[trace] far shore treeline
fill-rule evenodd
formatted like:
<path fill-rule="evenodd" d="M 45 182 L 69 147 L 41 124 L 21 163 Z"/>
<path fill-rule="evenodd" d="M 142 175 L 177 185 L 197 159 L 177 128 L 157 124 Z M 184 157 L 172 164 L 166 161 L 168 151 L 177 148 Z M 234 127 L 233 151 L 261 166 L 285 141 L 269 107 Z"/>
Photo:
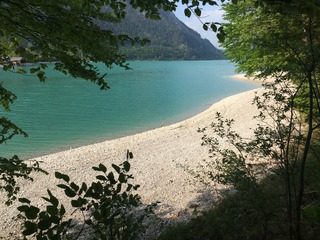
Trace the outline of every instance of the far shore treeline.
<path fill-rule="evenodd" d="M 146 19 L 143 13 L 141 13 L 128 6 L 127 9 L 127 17 L 120 23 L 116 23 L 100 22 L 99 24 L 102 29 L 111 29 L 114 33 L 121 34 L 127 34 L 131 36 L 138 36 L 142 38 L 146 38 L 150 40 L 146 45 L 142 47 L 137 45 L 134 46 L 128 45 L 121 47 L 121 52 L 128 57 L 129 60 L 220 60 L 225 59 L 221 50 L 212 45 L 209 40 L 202 38 L 199 33 L 189 28 L 174 15 L 174 13 L 161 11 L 161 20 Z"/>

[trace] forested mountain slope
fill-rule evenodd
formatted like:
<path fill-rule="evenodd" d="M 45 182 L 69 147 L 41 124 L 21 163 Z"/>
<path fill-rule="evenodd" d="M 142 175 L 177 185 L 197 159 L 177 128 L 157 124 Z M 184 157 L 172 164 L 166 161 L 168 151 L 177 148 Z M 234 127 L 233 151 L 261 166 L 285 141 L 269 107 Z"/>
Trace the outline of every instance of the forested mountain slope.
<path fill-rule="evenodd" d="M 216 48 L 206 39 L 202 39 L 200 35 L 195 31 L 189 28 L 183 23 L 171 12 L 161 12 L 161 20 L 154 20 L 146 19 L 143 14 L 131 8 L 127 8 L 127 16 L 123 22 L 119 23 L 101 23 L 101 27 L 110 29 L 118 34 L 127 34 L 131 36 L 137 36 L 150 39 L 152 41 L 143 47 L 137 46 L 128 46 L 123 48 L 122 51 L 131 60 L 208 60 L 223 59 L 222 52 Z"/>

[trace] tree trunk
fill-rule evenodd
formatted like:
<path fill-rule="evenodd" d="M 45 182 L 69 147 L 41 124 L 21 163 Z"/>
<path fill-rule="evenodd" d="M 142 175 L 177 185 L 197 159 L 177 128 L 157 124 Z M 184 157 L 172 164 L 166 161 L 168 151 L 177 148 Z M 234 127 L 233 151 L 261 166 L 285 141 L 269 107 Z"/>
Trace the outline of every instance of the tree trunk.
<path fill-rule="evenodd" d="M 309 92 L 309 101 L 308 122 L 308 130 L 304 148 L 303 155 L 301 160 L 298 183 L 298 192 L 297 196 L 296 213 L 296 237 L 298 240 L 302 239 L 301 232 L 301 212 L 302 202 L 304 191 L 304 187 L 305 167 L 306 163 L 308 154 L 310 147 L 312 137 L 313 129 L 313 113 L 314 109 L 313 96 L 313 85 L 312 80 L 311 73 L 308 74 Z"/>

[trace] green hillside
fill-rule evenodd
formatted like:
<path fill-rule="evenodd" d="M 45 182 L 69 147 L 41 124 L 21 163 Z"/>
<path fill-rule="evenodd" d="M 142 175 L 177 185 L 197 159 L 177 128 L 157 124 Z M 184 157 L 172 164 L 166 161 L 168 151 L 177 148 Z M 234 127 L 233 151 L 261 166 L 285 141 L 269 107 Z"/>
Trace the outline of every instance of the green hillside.
<path fill-rule="evenodd" d="M 131 36 L 137 36 L 150 39 L 152 41 L 143 47 L 137 46 L 130 46 L 124 47 L 120 50 L 127 56 L 129 60 L 210 60 L 223 59 L 222 52 L 216 48 L 206 39 L 202 39 L 200 35 L 195 31 L 189 28 L 183 23 L 171 12 L 161 12 L 161 20 L 154 20 L 146 19 L 143 14 L 131 8 L 127 8 L 127 16 L 123 22 L 119 23 L 101 23 L 101 27 L 110 29 L 118 34 L 127 34 Z"/>

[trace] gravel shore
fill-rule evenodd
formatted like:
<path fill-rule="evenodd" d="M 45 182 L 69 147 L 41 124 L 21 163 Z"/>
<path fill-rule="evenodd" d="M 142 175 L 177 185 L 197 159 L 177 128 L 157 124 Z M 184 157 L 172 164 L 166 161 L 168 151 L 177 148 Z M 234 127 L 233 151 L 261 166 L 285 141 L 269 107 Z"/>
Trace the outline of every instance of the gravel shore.
<path fill-rule="evenodd" d="M 57 171 L 67 174 L 77 183 L 94 179 L 95 173 L 91 168 L 103 162 L 107 167 L 114 163 L 118 164 L 126 160 L 126 150 L 133 152 L 134 158 L 130 160 L 132 168 L 131 172 L 135 178 L 135 182 L 141 185 L 138 192 L 141 196 L 143 203 L 147 204 L 158 201 L 157 216 L 161 219 L 162 223 L 188 220 L 196 208 L 209 205 L 213 192 L 203 185 L 195 183 L 193 177 L 182 169 L 180 165 L 195 167 L 204 159 L 208 159 L 208 148 L 201 146 L 201 134 L 197 132 L 198 128 L 208 127 L 214 119 L 217 111 L 226 118 L 236 120 L 234 128 L 246 138 L 253 134 L 249 129 L 255 127 L 257 123 L 253 118 L 258 112 L 252 101 L 256 92 L 260 93 L 264 90 L 260 88 L 228 97 L 214 104 L 207 110 L 191 118 L 181 122 L 134 135 L 68 150 L 37 158 L 41 163 L 41 167 L 50 173 L 49 175 L 33 174 L 34 182 L 22 182 L 20 196 L 27 197 L 36 205 L 40 207 L 45 205 L 39 196 L 47 196 L 46 189 L 50 190 L 65 202 L 64 193 L 54 186 L 60 183 L 52 174 Z M 19 221 L 13 219 L 17 214 L 16 203 L 8 208 L 1 202 L 0 209 L 1 218 L 0 231 L 0 238 L 7 239 L 15 239 L 16 235 L 10 236 L 10 232 L 19 233 Z M 2 202 L 4 196 L 0 196 Z M 161 225 L 156 231 L 160 231 Z"/>

